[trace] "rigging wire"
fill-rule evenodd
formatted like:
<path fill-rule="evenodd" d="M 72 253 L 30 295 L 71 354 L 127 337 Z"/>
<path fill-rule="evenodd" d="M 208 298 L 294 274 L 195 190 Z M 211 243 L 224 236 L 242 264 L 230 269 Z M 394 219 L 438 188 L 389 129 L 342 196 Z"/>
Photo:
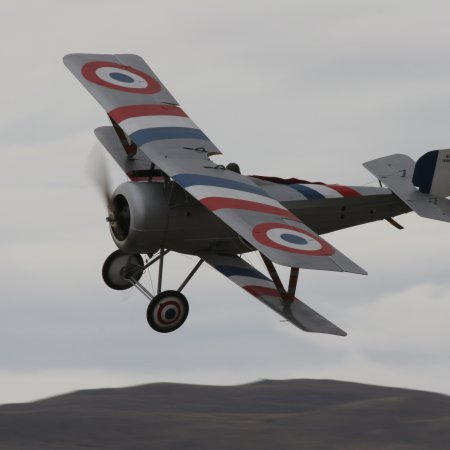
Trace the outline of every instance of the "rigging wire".
<path fill-rule="evenodd" d="M 148 276 L 150 281 L 152 292 L 153 295 L 155 292 L 155 291 L 152 278 L 150 266 L 147 270 Z M 147 255 L 146 254 L 146 259 L 145 264 L 147 264 L 150 260 L 151 258 Z"/>

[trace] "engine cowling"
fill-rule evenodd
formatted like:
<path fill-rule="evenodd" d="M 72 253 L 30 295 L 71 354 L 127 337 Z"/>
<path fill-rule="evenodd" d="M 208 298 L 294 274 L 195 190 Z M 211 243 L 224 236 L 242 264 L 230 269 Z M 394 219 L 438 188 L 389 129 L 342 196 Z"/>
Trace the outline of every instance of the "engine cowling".
<path fill-rule="evenodd" d="M 211 250 L 230 254 L 247 252 L 251 248 L 243 242 L 235 232 L 199 202 L 191 197 L 180 187 L 172 182 L 167 183 L 149 182 L 127 182 L 118 186 L 111 197 L 109 219 L 111 232 L 114 242 L 121 251 L 128 254 L 153 254 L 163 247 L 180 253 L 195 254 L 201 251 Z"/>
<path fill-rule="evenodd" d="M 168 209 L 168 198 L 169 194 L 163 183 L 127 182 L 118 186 L 113 193 L 111 199 L 111 213 L 109 218 L 111 233 L 114 241 L 118 248 L 125 253 L 154 253 L 161 247 L 167 227 Z"/>

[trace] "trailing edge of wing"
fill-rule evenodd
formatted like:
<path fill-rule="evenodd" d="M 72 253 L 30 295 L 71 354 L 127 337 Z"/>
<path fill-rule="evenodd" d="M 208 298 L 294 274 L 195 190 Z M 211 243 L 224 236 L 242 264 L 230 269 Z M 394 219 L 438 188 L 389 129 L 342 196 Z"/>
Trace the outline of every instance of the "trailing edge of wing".
<path fill-rule="evenodd" d="M 277 290 L 275 284 L 268 278 L 252 266 L 237 256 L 221 255 L 210 252 L 201 252 L 198 256 L 205 260 L 211 266 L 273 310 L 297 327 L 305 331 L 343 336 L 347 333 L 335 325 L 296 298 L 292 303 L 283 302 L 280 295 Z"/>

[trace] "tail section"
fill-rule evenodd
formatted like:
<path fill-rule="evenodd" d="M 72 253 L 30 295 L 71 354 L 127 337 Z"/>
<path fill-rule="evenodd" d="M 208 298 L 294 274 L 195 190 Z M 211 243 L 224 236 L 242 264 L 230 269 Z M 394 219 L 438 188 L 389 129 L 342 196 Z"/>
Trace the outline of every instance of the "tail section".
<path fill-rule="evenodd" d="M 442 197 L 450 196 L 450 152 L 449 148 L 444 150 L 439 150 L 431 151 L 420 157 L 415 166 L 412 180 L 413 184 L 419 188 L 420 192 L 437 196 Z"/>
<path fill-rule="evenodd" d="M 416 162 L 406 155 L 396 154 L 380 158 L 364 163 L 365 167 L 415 212 L 422 217 L 443 221 L 450 222 L 450 200 L 445 198 L 450 195 L 450 150 L 435 150 L 425 154 Z"/>

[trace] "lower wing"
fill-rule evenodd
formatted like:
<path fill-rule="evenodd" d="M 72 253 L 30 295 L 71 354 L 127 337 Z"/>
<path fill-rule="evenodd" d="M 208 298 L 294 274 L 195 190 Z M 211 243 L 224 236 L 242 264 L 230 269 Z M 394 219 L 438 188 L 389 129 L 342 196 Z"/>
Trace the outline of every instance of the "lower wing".
<path fill-rule="evenodd" d="M 268 278 L 252 266 L 239 257 L 234 255 L 223 255 L 211 252 L 201 252 L 198 256 L 204 260 L 211 266 L 273 310 L 297 327 L 305 331 L 343 336 L 347 333 L 335 325 L 296 298 L 291 302 L 284 301 L 273 281 Z"/>

